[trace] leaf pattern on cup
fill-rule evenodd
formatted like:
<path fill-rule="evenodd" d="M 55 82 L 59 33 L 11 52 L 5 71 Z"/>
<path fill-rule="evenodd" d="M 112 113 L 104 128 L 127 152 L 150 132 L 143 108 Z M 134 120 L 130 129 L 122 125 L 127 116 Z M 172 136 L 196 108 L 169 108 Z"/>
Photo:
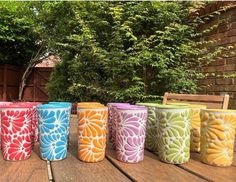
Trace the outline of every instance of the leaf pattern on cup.
<path fill-rule="evenodd" d="M 201 143 L 200 148 L 201 146 L 200 156 L 202 162 L 215 166 L 229 166 L 232 164 L 233 160 L 233 152 L 235 135 L 236 123 L 236 112 L 232 113 L 228 112 L 216 112 L 218 111 L 213 112 L 205 110 L 201 112 Z"/>
<path fill-rule="evenodd" d="M 78 147 L 78 158 L 83 161 L 88 162 L 97 162 L 103 160 L 105 156 L 106 140 L 107 129 L 107 125 L 108 113 L 107 108 L 103 108 L 98 109 L 83 109 L 79 110 L 78 115 Z"/>
<path fill-rule="evenodd" d="M 157 112 L 158 127 L 157 130 L 158 136 L 158 149 L 159 149 L 158 153 L 161 160 L 168 163 L 180 164 L 188 161 L 190 156 L 190 110 L 188 109 L 158 109 Z"/>
<path fill-rule="evenodd" d="M 59 109 L 38 109 L 39 127 L 40 135 L 39 139 L 40 145 L 40 151 L 42 159 L 52 161 L 61 160 L 67 157 L 68 132 L 69 122 L 67 108 L 61 108 Z"/>
<path fill-rule="evenodd" d="M 147 111 L 148 110 L 118 110 L 117 130 L 116 133 L 116 149 L 117 159 L 124 162 L 132 163 L 136 163 L 142 161 L 144 156 L 144 146 L 146 134 Z"/>

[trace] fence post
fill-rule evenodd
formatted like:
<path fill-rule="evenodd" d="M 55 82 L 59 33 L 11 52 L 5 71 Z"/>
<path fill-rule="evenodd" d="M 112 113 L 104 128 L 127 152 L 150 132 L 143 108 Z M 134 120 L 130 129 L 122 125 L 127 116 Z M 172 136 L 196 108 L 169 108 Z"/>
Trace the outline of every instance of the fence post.
<path fill-rule="evenodd" d="M 7 66 L 5 63 L 3 73 L 3 101 L 6 101 L 7 99 Z"/>

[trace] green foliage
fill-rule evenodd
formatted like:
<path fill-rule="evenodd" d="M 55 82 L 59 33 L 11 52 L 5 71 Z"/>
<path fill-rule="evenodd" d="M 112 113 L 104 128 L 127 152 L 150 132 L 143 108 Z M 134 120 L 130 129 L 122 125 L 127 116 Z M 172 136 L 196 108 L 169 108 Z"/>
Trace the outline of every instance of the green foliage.
<path fill-rule="evenodd" d="M 198 37 L 211 31 L 215 28 L 199 31 L 197 28 L 200 23 L 204 23 L 204 20 L 198 17 L 190 22 L 189 15 L 190 9 L 195 12 L 195 8 L 204 4 L 194 5 L 190 2 L 20 2 L 11 3 L 1 3 L 0 26 L 0 36 L 1 42 L 0 61 L 5 62 L 25 61 L 29 59 L 34 51 L 44 44 L 47 50 L 52 50 L 60 56 L 62 62 L 56 66 L 47 86 L 51 100 L 67 100 L 76 101 L 99 100 L 103 102 L 116 101 L 132 102 L 150 100 L 159 101 L 164 92 L 193 93 L 197 91 L 197 79 L 203 76 L 198 70 L 201 65 L 210 63 L 216 57 L 223 53 L 226 48 L 214 48 L 214 41 L 198 41 Z"/>
<path fill-rule="evenodd" d="M 0 63 L 5 63 L 19 65 L 25 65 L 32 57 L 36 53 L 39 48 L 40 44 L 39 39 L 39 33 L 35 30 L 37 30 L 36 25 L 33 18 L 34 16 L 34 12 L 32 8 L 28 2 L 0 2 Z"/>
<path fill-rule="evenodd" d="M 57 49 L 62 59 L 65 64 L 57 66 L 54 73 L 51 77 L 48 87 L 49 92 L 52 99 L 86 100 L 99 100 L 104 102 L 115 101 L 127 101 L 129 102 L 161 99 L 158 95 L 162 95 L 166 92 L 193 93 L 197 91 L 197 79 L 204 76 L 195 69 L 206 63 L 212 61 L 214 57 L 221 53 L 221 50 L 215 50 L 208 54 L 206 45 L 213 44 L 212 42 L 198 42 L 196 37 L 203 34 L 196 31 L 196 24 L 203 21 L 198 21 L 189 22 L 189 8 L 191 8 L 191 3 L 187 2 L 91 2 L 76 3 L 61 2 L 57 3 L 44 4 L 50 7 L 50 11 L 47 11 L 47 18 L 53 20 L 54 24 L 44 20 L 46 31 L 53 32 L 55 37 L 52 46 Z M 70 16 L 64 17 L 63 22 L 68 21 L 64 26 L 60 21 L 61 17 L 60 12 L 70 12 Z M 59 72 L 62 68 L 65 73 L 64 75 Z M 45 12 L 41 11 L 41 15 L 45 16 Z M 64 84 L 63 90 L 62 88 L 61 79 Z"/>

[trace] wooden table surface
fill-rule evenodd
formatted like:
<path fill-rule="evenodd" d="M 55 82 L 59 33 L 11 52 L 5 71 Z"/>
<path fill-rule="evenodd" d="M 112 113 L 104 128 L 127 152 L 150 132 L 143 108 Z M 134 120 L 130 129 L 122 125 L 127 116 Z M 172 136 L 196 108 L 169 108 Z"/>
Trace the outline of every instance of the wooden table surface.
<path fill-rule="evenodd" d="M 72 115 L 71 124 L 71 130 L 68 157 L 64 160 L 55 162 L 49 162 L 41 160 L 39 156 L 39 147 L 38 143 L 35 147 L 31 157 L 27 160 L 23 161 L 15 162 L 4 161 L 1 154 L 0 157 L 0 182 L 48 182 L 46 181 L 71 182 L 77 181 L 84 182 L 109 182 L 113 181 L 118 182 L 127 182 L 131 181 L 146 182 L 193 182 L 197 181 L 201 182 L 205 181 L 234 182 L 236 181 L 236 152 L 234 155 L 234 162 L 232 166 L 224 168 L 220 167 L 215 167 L 201 163 L 199 160 L 199 154 L 195 153 L 191 153 L 191 158 L 189 162 L 184 164 L 178 165 L 167 164 L 160 161 L 157 156 L 147 151 L 145 153 L 144 161 L 136 164 L 129 164 L 118 161 L 115 156 L 115 152 L 108 144 L 106 151 L 106 157 L 103 161 L 96 163 L 86 163 L 78 160 L 76 156 L 77 144 L 77 139 L 76 135 L 77 129 L 76 125 L 77 121 L 76 117 Z"/>

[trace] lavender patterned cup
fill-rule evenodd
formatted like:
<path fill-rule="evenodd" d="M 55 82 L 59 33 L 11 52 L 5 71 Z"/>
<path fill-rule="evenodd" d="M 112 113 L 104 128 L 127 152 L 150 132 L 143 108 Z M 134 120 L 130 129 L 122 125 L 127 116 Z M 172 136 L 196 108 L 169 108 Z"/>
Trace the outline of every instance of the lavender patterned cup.
<path fill-rule="evenodd" d="M 117 159 L 123 162 L 132 163 L 136 163 L 142 161 L 144 157 L 144 147 L 146 131 L 147 113 L 147 108 L 142 106 L 134 106 L 130 105 L 132 106 L 117 106 L 116 109 L 118 115 L 116 133 L 116 153 Z"/>
<path fill-rule="evenodd" d="M 109 103 L 107 104 L 108 108 L 108 125 L 109 137 L 109 141 L 112 145 L 112 146 L 115 150 L 115 146 L 116 130 L 116 126 L 117 114 L 115 108 L 117 106 L 128 106 L 131 104 L 127 103 Z"/>

